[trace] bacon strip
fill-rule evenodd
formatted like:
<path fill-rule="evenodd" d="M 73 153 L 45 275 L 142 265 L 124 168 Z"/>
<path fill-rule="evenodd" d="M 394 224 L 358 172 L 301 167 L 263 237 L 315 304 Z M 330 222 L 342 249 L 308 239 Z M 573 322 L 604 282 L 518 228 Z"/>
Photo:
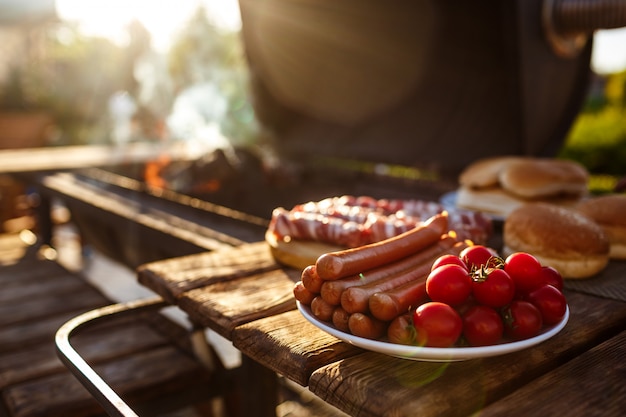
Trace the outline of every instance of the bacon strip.
<path fill-rule="evenodd" d="M 390 238 L 414 228 L 435 215 L 446 210 L 440 203 L 418 200 L 382 199 L 378 200 L 367 196 L 346 196 L 328 198 L 317 202 L 310 202 L 294 206 L 290 211 L 280 207 L 274 210 L 269 228 L 279 239 L 287 238 L 309 240 L 331 243 L 348 248 L 358 247 Z M 462 210 L 448 210 L 449 230 L 453 230 L 460 240 L 470 240 L 477 244 L 485 244 L 493 232 L 491 220 L 481 213 Z"/>

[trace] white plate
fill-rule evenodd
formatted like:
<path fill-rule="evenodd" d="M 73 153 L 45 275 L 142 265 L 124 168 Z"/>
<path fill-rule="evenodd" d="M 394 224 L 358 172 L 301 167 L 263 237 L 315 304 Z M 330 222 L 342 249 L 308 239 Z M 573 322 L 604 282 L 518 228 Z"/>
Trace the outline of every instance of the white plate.
<path fill-rule="evenodd" d="M 440 202 L 442 206 L 446 209 L 451 211 L 462 210 L 469 210 L 467 209 L 460 209 L 456 204 L 458 191 L 451 191 L 444 194 L 440 197 Z M 484 212 L 480 212 L 482 213 L 493 221 L 498 222 L 504 222 L 505 216 L 501 214 L 492 213 Z"/>
<path fill-rule="evenodd" d="M 312 313 L 309 307 L 297 302 L 297 306 L 302 315 L 315 326 L 343 341 L 364 349 L 400 358 L 419 361 L 430 361 L 441 362 L 458 361 L 496 356 L 521 350 L 538 344 L 554 336 L 564 328 L 569 318 L 569 308 L 567 308 L 565 316 L 558 324 L 545 328 L 543 332 L 535 337 L 519 341 L 482 347 L 437 348 L 402 345 L 359 337 L 340 331 L 328 323 L 319 320 Z"/>

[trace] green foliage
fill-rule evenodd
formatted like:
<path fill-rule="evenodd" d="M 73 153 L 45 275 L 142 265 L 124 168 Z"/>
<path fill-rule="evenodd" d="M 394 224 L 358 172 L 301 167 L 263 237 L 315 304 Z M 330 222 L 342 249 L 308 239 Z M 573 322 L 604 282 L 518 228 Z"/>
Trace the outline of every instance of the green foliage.
<path fill-rule="evenodd" d="M 604 106 L 587 106 L 574 123 L 563 148 L 558 156 L 579 161 L 593 174 L 599 174 L 620 177 L 626 175 L 626 71 L 608 77 L 604 92 Z"/>

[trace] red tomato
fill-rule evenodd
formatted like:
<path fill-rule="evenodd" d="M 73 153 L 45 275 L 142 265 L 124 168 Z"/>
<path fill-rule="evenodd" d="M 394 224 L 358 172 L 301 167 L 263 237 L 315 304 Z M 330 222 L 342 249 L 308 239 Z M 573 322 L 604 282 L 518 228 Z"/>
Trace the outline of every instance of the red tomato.
<path fill-rule="evenodd" d="M 544 284 L 551 285 L 558 289 L 559 291 L 563 291 L 563 280 L 562 276 L 559 271 L 552 267 L 548 266 L 543 266 L 541 271 L 541 275 L 543 279 Z"/>
<path fill-rule="evenodd" d="M 532 303 L 520 300 L 515 300 L 502 311 L 502 316 L 505 332 L 504 333 L 516 340 L 527 339 L 536 336 L 540 331 L 543 325 L 541 313 Z"/>
<path fill-rule="evenodd" d="M 516 290 L 522 294 L 527 294 L 531 291 L 543 285 L 542 267 L 540 263 L 533 255 L 523 252 L 517 252 L 508 256 L 505 261 L 504 269 L 514 281 Z"/>
<path fill-rule="evenodd" d="M 467 266 L 462 259 L 455 255 L 450 254 L 446 254 L 436 259 L 431 268 L 431 272 L 440 266 L 447 265 L 451 264 L 460 266 L 468 270 Z"/>
<path fill-rule="evenodd" d="M 463 316 L 463 335 L 469 344 L 473 346 L 484 346 L 496 344 L 502 338 L 504 329 L 503 323 L 499 314 L 493 308 L 481 305 L 477 305 L 468 310 Z"/>
<path fill-rule="evenodd" d="M 499 269 L 488 269 L 485 274 L 476 273 L 472 277 L 472 293 L 477 302 L 484 305 L 495 308 L 503 307 L 508 304 L 513 300 L 515 293 L 515 286 L 513 280 L 505 270 Z"/>
<path fill-rule="evenodd" d="M 527 300 L 538 308 L 542 316 L 543 323 L 548 325 L 555 324 L 561 321 L 566 313 L 567 305 L 565 297 L 561 291 L 551 285 L 546 285 L 534 290 L 527 296 Z"/>
<path fill-rule="evenodd" d="M 461 252 L 459 256 L 464 262 L 470 270 L 479 269 L 482 265 L 496 267 L 498 256 L 495 250 L 482 245 L 474 245 L 466 248 Z"/>
<path fill-rule="evenodd" d="M 417 340 L 420 346 L 441 347 L 450 347 L 458 340 L 461 335 L 463 326 L 461 317 L 452 307 L 447 304 L 438 302 L 427 302 L 416 309 L 413 314 L 413 324 L 416 330 Z"/>
<path fill-rule="evenodd" d="M 431 300 L 440 302 L 455 306 L 465 302 L 471 293 L 472 287 L 472 283 L 471 278 L 467 270 L 461 266 L 448 264 L 441 266 L 429 273 L 426 282 L 426 291 Z"/>

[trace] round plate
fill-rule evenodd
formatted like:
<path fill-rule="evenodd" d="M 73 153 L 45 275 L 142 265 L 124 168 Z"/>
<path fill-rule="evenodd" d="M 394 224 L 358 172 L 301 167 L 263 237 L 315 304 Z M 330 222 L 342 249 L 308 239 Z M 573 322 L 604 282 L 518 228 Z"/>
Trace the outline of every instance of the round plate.
<path fill-rule="evenodd" d="M 349 343 L 364 349 L 408 360 L 444 362 L 458 361 L 496 356 L 521 350 L 538 344 L 554 336 L 564 328 L 569 318 L 569 306 L 562 321 L 555 325 L 545 328 L 542 333 L 532 338 L 518 341 L 482 347 L 437 348 L 402 345 L 359 337 L 340 331 L 328 323 L 319 320 L 312 313 L 309 307 L 297 302 L 297 306 L 302 315 L 315 326 L 345 342 Z"/>

